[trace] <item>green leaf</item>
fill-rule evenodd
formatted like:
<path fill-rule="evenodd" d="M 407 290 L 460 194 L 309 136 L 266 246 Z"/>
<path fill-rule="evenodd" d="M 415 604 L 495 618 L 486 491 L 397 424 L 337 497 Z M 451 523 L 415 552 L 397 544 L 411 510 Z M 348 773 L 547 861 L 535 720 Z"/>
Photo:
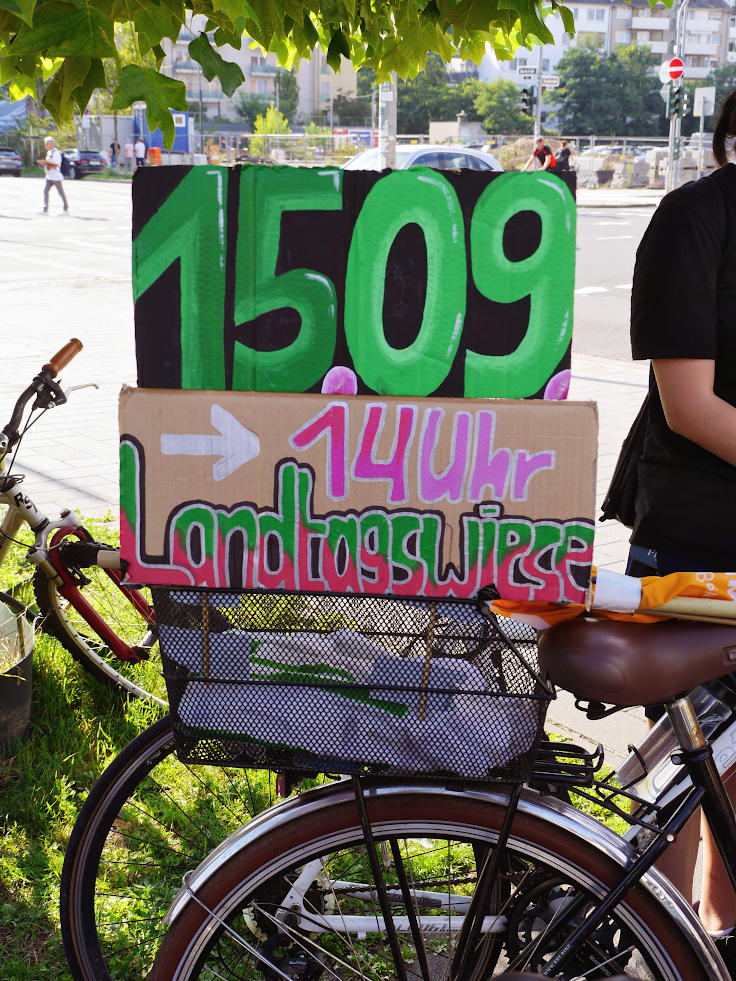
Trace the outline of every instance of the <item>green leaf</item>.
<path fill-rule="evenodd" d="M 173 144 L 175 133 L 171 110 L 185 111 L 188 107 L 185 84 L 162 75 L 153 69 L 140 67 L 135 65 L 127 65 L 120 70 L 120 80 L 111 104 L 112 111 L 126 108 L 137 101 L 145 101 L 147 121 L 151 131 L 157 126 L 162 130 L 166 147 L 170 149 Z"/>
<path fill-rule="evenodd" d="M 310 48 L 315 46 L 319 40 L 319 36 L 310 16 L 309 12 L 305 10 L 303 16 L 303 30 L 307 43 Z"/>
<path fill-rule="evenodd" d="M 574 36 L 575 32 L 575 23 L 573 13 L 569 8 L 559 4 L 556 9 L 561 18 L 565 32 L 570 36 Z"/>
<path fill-rule="evenodd" d="M 28 54 L 41 54 L 47 57 L 63 57 L 85 55 L 92 57 L 114 57 L 116 53 L 112 24 L 108 16 L 95 7 L 87 3 L 77 6 L 61 2 L 52 2 L 40 5 L 36 9 L 32 27 L 23 26 L 11 43 L 10 50 L 11 55 Z"/>
<path fill-rule="evenodd" d="M 339 72 L 341 65 L 341 56 L 350 59 L 350 46 L 342 30 L 337 29 L 332 36 L 326 54 L 326 59 L 327 63 L 335 72 Z"/>
<path fill-rule="evenodd" d="M 91 59 L 85 56 L 79 57 L 67 57 L 57 71 L 48 86 L 43 98 L 43 104 L 57 121 L 70 119 L 72 115 L 76 92 L 82 85 L 90 69 Z"/>
<path fill-rule="evenodd" d="M 206 34 L 202 33 L 188 44 L 188 50 L 193 59 L 199 63 L 206 78 L 211 81 L 215 77 L 219 78 L 223 91 L 226 95 L 231 96 L 244 80 L 242 69 L 235 63 L 225 61 L 218 52 L 213 49 Z"/>
<path fill-rule="evenodd" d="M 134 22 L 136 31 L 147 40 L 147 50 L 151 49 L 165 37 L 175 40 L 178 36 L 180 28 L 180 22 L 171 10 L 165 6 L 157 3 L 149 3 L 144 7 L 140 7 L 135 11 Z"/>
<path fill-rule="evenodd" d="M 0 10 L 5 10 L 18 17 L 30 26 L 33 22 L 33 16 L 35 5 L 35 0 L 0 0 Z"/>

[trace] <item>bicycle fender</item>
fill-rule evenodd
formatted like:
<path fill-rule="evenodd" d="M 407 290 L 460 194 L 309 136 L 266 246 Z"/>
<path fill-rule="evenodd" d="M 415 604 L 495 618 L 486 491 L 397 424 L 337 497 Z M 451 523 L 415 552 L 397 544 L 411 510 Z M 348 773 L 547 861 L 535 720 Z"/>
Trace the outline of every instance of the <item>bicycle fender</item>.
<path fill-rule="evenodd" d="M 186 875 L 184 884 L 172 901 L 164 919 L 170 925 L 179 917 L 213 875 L 243 849 L 247 849 L 258 837 L 291 820 L 310 820 L 318 823 L 320 814 L 339 804 L 355 800 L 351 780 L 343 779 L 286 799 L 265 811 L 224 840 L 209 853 L 196 869 Z M 519 813 L 551 824 L 583 839 L 624 870 L 633 866 L 636 857 L 633 846 L 604 825 L 566 803 L 525 787 L 518 803 Z M 692 907 L 664 875 L 653 868 L 642 876 L 641 884 L 668 913 L 690 940 L 701 961 L 704 981 L 732 981 L 711 941 Z M 378 779 L 364 781 L 365 798 L 399 796 L 411 791 L 440 796 L 446 801 L 447 794 L 467 799 L 472 798 L 500 806 L 508 806 L 509 792 L 502 786 L 457 787 L 410 781 L 382 783 Z"/>

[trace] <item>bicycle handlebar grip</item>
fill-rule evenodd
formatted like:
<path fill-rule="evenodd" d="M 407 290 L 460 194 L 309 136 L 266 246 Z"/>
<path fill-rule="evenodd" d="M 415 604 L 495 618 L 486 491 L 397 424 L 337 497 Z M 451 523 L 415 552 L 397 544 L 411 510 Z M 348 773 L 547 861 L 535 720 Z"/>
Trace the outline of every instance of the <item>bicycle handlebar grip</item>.
<path fill-rule="evenodd" d="M 47 364 L 43 365 L 43 371 L 50 371 L 51 377 L 55 377 L 83 348 L 83 344 L 80 340 L 73 338 L 54 355 Z"/>

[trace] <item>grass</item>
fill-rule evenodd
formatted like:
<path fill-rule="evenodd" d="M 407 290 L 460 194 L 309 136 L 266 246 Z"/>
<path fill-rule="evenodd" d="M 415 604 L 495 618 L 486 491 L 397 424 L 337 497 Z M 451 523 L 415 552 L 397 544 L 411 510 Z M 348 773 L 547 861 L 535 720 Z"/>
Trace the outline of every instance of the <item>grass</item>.
<path fill-rule="evenodd" d="M 67 981 L 71 978 L 64 957 L 59 927 L 58 904 L 59 881 L 66 842 L 78 811 L 96 777 L 110 759 L 152 719 L 150 709 L 132 702 L 126 705 L 121 697 L 88 677 L 59 643 L 39 633 L 36 638 L 33 657 L 33 690 L 30 729 L 11 756 L 0 757 L 0 818 L 2 841 L 0 848 L 0 959 L 4 981 Z M 0 588 L 8 590 L 28 573 L 18 549 L 0 572 Z"/>

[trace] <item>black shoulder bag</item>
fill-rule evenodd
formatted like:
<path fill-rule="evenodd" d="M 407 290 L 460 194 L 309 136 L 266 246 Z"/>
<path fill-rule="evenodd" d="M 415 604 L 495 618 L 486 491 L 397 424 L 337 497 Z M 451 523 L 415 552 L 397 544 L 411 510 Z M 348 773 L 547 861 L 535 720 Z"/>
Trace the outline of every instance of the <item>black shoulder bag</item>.
<path fill-rule="evenodd" d="M 636 499 L 638 488 L 638 465 L 642 457 L 648 412 L 652 396 L 650 389 L 623 443 L 608 490 L 601 506 L 600 521 L 616 519 L 629 528 L 633 528 L 636 516 Z M 727 216 L 723 194 L 716 172 L 710 176 L 720 207 L 722 218 L 722 250 L 725 254 L 727 246 Z"/>
<path fill-rule="evenodd" d="M 632 529 L 636 516 L 635 504 L 638 487 L 638 465 L 642 455 L 648 412 L 651 396 L 651 389 L 644 400 L 626 438 L 624 439 L 608 490 L 601 506 L 600 521 L 615 519 Z"/>

